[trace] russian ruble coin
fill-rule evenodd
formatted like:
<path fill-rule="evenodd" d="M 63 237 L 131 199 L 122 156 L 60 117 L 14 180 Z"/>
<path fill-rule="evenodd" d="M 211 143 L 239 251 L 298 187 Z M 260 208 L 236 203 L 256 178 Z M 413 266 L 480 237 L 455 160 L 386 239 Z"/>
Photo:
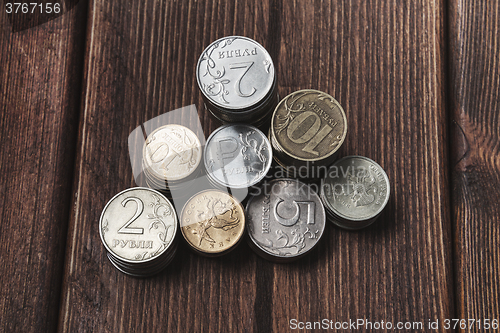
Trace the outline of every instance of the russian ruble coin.
<path fill-rule="evenodd" d="M 143 168 L 147 184 L 155 189 L 164 190 L 169 190 L 183 187 L 198 176 L 199 172 L 199 167 L 202 156 L 202 150 L 200 142 L 197 136 L 188 128 L 184 126 L 175 124 L 168 124 L 155 129 L 146 139 L 143 149 Z"/>
<path fill-rule="evenodd" d="M 222 190 L 206 190 L 196 194 L 187 201 L 182 211 L 180 218 L 181 231 L 184 238 L 193 250 L 198 253 L 207 256 L 217 256 L 225 254 L 234 249 L 241 239 L 245 229 L 245 216 L 243 208 L 240 202 L 236 200 L 233 196 Z"/>
<path fill-rule="evenodd" d="M 277 103 L 276 78 L 274 65 L 270 55 L 263 46 L 250 38 L 239 36 L 227 36 L 219 39 L 210 44 L 202 53 L 198 61 L 196 71 L 197 81 L 207 109 L 218 119 L 224 123 L 237 122 L 259 123 L 272 111 Z"/>
<path fill-rule="evenodd" d="M 177 232 L 177 217 L 173 205 L 160 192 L 147 188 L 136 187 L 124 190 L 116 195 L 107 203 L 102 212 L 99 223 L 100 236 L 109 258 L 115 267 L 128 274 L 139 276 L 146 276 L 159 271 L 157 268 L 166 266 L 175 252 L 176 248 L 175 241 L 175 236 Z"/>
<path fill-rule="evenodd" d="M 329 168 L 327 173 L 321 184 L 321 198 L 325 206 L 329 220 L 333 223 L 343 228 L 350 229 L 359 229 L 372 224 L 381 213 L 387 204 L 390 196 L 390 183 L 387 175 L 381 166 L 374 161 L 366 157 L 360 156 L 347 156 L 337 161 Z"/>
<path fill-rule="evenodd" d="M 204 152 L 204 161 L 207 177 L 218 187 L 224 189 L 228 188 L 239 189 L 243 189 L 258 184 L 266 175 L 270 168 L 272 161 L 272 148 L 267 138 L 260 130 L 253 126 L 242 124 L 231 124 L 222 126 L 216 129 L 207 140 Z"/>
<path fill-rule="evenodd" d="M 254 251 L 265 259 L 278 262 L 288 262 L 301 258 L 315 248 L 324 233 L 325 225 L 325 212 L 319 196 L 306 184 L 298 180 L 283 178 L 263 183 L 259 191 L 253 194 L 246 205 L 247 227 L 249 238 L 249 244 Z"/>
<path fill-rule="evenodd" d="M 343 108 L 333 97 L 323 92 L 316 90 L 307 89 L 294 92 L 284 98 L 276 108 L 271 119 L 270 140 L 275 152 L 274 157 L 277 163 L 285 167 L 291 166 L 296 167 L 305 166 L 310 167 L 322 165 L 327 166 L 333 162 L 338 151 L 345 139 L 347 131 L 347 121 Z"/>

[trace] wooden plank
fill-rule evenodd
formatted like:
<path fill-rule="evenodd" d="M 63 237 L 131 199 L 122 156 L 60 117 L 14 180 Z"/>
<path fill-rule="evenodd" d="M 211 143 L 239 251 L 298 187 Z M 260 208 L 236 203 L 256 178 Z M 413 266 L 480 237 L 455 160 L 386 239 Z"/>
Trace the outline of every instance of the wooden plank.
<path fill-rule="evenodd" d="M 498 33 L 500 26 L 500 4 L 494 1 L 472 2 L 453 0 L 449 5 L 451 76 L 451 128 L 452 139 L 451 152 L 452 176 L 453 220 L 455 244 L 455 261 L 457 305 L 457 318 L 482 320 L 500 319 L 500 249 L 499 245 L 500 233 L 500 144 L 499 116 L 500 112 L 500 37 Z M 463 331 L 484 332 L 484 321 L 481 327 L 477 323 L 471 328 Z"/>
<path fill-rule="evenodd" d="M 367 318 L 373 321 L 419 321 L 427 325 L 427 320 L 453 317 L 453 305 L 449 208 L 447 181 L 448 172 L 446 124 L 443 81 L 443 9 L 440 1 L 411 2 L 303 1 L 163 1 L 111 0 L 91 2 L 88 59 L 85 75 L 85 96 L 77 162 L 74 210 L 71 215 L 59 329 L 66 332 L 93 331 L 108 332 L 131 331 L 283 331 L 289 329 L 290 320 L 313 321 L 328 318 L 334 321 L 345 321 Z M 312 255 L 296 263 L 281 265 L 264 261 L 251 252 L 245 243 L 225 258 L 209 259 L 194 255 L 183 245 L 174 261 L 164 274 L 149 279 L 134 279 L 117 272 L 108 262 L 99 238 L 98 221 L 102 208 L 114 194 L 134 184 L 127 152 L 127 135 L 143 122 L 169 110 L 196 103 L 206 134 L 216 127 L 203 108 L 195 77 L 196 62 L 204 47 L 217 38 L 234 34 L 249 36 L 262 43 L 270 52 L 277 65 L 280 96 L 301 88 L 316 88 L 334 95 L 346 109 L 349 126 L 348 136 L 342 154 L 358 154 L 373 158 L 385 168 L 392 183 L 392 199 L 378 224 L 359 232 L 346 232 L 329 225 L 323 242 Z"/>
<path fill-rule="evenodd" d="M 202 103 L 195 77 L 196 62 L 203 49 L 213 40 L 229 34 L 244 34 L 266 44 L 269 4 L 265 2 L 238 2 L 237 7 L 230 1 L 116 1 L 91 1 L 89 15 L 90 20 L 88 62 L 85 71 L 85 99 L 83 105 L 83 119 L 77 159 L 75 205 L 71 218 L 61 310 L 60 330 L 69 332 L 170 331 L 186 332 L 197 331 L 240 331 L 260 325 L 260 319 L 254 315 L 255 299 L 266 299 L 262 293 L 271 288 L 270 280 L 257 284 L 265 277 L 256 275 L 258 263 L 261 270 L 270 270 L 272 265 L 256 258 L 245 244 L 225 258 L 209 259 L 200 257 L 182 246 L 176 258 L 164 274 L 148 279 L 134 279 L 119 273 L 109 263 L 99 237 L 98 221 L 102 208 L 115 193 L 134 185 L 127 149 L 127 138 L 130 132 L 146 121 L 167 111 L 197 103 L 206 134 L 215 127 L 201 107 Z"/>
<path fill-rule="evenodd" d="M 0 277 L 0 332 L 50 332 L 57 328 L 59 303 L 61 286 L 74 163 L 74 154 L 78 125 L 81 77 L 83 62 L 82 53 L 85 41 L 86 1 L 81 1 L 78 5 L 62 8 L 59 16 L 46 23 L 46 17 L 39 18 L 35 15 L 18 14 L 8 17 L 3 8 L 0 14 L 0 60 L 0 138 L 2 145 L 0 152 L 0 247 L 2 270 Z"/>
<path fill-rule="evenodd" d="M 448 318 L 453 314 L 453 305 L 449 208 L 447 180 L 446 118 L 444 105 L 443 68 L 443 9 L 440 1 L 425 1 L 421 2 L 349 1 L 324 2 L 312 1 L 284 1 L 281 22 L 280 82 L 283 95 L 298 89 L 313 87 L 330 93 L 344 106 L 348 120 L 348 133 L 341 155 L 363 155 L 378 161 L 385 169 L 391 182 L 391 199 L 388 209 L 376 224 L 361 232 L 348 232 L 330 227 L 323 245 L 315 256 L 295 266 L 274 266 L 274 306 L 273 327 L 276 332 L 288 329 L 290 317 L 305 321 L 326 318 L 341 322 L 365 318 L 372 321 L 415 322 Z M 432 331 L 426 327 L 407 331 Z"/>

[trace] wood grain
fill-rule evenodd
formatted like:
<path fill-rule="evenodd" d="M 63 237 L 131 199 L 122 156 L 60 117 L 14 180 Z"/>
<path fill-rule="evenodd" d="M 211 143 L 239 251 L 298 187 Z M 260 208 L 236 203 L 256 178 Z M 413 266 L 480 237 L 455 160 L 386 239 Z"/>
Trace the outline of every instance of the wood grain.
<path fill-rule="evenodd" d="M 500 249 L 499 245 L 500 233 L 500 133 L 499 126 L 500 104 L 498 97 L 500 93 L 500 37 L 498 33 L 500 26 L 500 4 L 496 2 L 472 2 L 453 0 L 449 9 L 451 77 L 451 129 L 453 221 L 455 244 L 455 275 L 457 294 L 457 318 L 482 320 L 500 318 Z M 466 330 L 472 332 L 484 332 L 475 324 L 474 329 Z"/>
<path fill-rule="evenodd" d="M 219 332 L 289 330 L 289 320 L 315 321 L 328 318 L 336 322 L 367 318 L 373 321 L 423 321 L 453 317 L 454 311 L 448 171 L 446 116 L 444 105 L 444 27 L 442 2 L 433 1 L 399 1 L 387 2 L 339 1 L 335 2 L 274 0 L 264 1 L 178 1 L 96 0 L 90 2 L 82 114 L 75 175 L 74 209 L 71 214 L 60 315 L 59 330 L 67 332 L 194 331 Z M 195 103 L 207 135 L 217 126 L 204 110 L 194 71 L 198 57 L 210 42 L 223 36 L 236 34 L 254 38 L 270 51 L 277 68 L 280 96 L 302 88 L 321 89 L 336 97 L 346 110 L 349 128 L 342 154 L 358 154 L 373 158 L 385 168 L 391 181 L 392 200 L 377 224 L 363 231 L 347 232 L 329 225 L 323 241 L 315 252 L 303 260 L 287 265 L 274 264 L 260 259 L 244 244 L 224 258 L 209 259 L 198 256 L 181 247 L 175 260 L 163 274 L 149 279 L 134 279 L 119 273 L 108 262 L 98 233 L 98 219 L 104 205 L 117 192 L 134 185 L 127 149 L 127 136 L 140 124 L 164 112 Z"/>
<path fill-rule="evenodd" d="M 58 313 L 69 209 L 71 202 L 71 187 L 78 122 L 86 11 L 86 2 L 82 1 L 76 7 L 49 22 L 18 31 L 21 25 L 13 26 L 2 8 L 0 15 L 0 60 L 0 135 L 2 146 L 0 153 L 0 246 L 2 272 L 0 276 L 0 332 L 49 332 L 57 328 Z"/>
<path fill-rule="evenodd" d="M 348 134 L 341 153 L 363 155 L 378 161 L 386 170 L 392 184 L 390 205 L 376 225 L 359 232 L 347 232 L 330 227 L 325 241 L 316 256 L 292 269 L 287 266 L 275 266 L 274 304 L 280 311 L 274 312 L 273 327 L 275 331 L 287 330 L 289 318 L 312 320 L 328 318 L 338 322 L 356 318 L 367 318 L 373 321 L 417 321 L 446 318 L 453 314 L 453 298 L 449 222 L 448 211 L 446 125 L 443 81 L 443 10 L 440 2 L 355 2 L 284 1 L 281 32 L 280 81 L 283 95 L 296 89 L 313 87 L 331 93 L 344 106 L 348 120 Z M 291 63 L 297 70 L 290 70 Z"/>
<path fill-rule="evenodd" d="M 266 299 L 257 291 L 269 288 L 271 280 L 263 282 L 264 287 L 257 284 L 257 262 L 262 271 L 271 270 L 272 264 L 259 261 L 244 244 L 227 257 L 216 259 L 201 258 L 183 247 L 165 273 L 149 279 L 133 279 L 117 272 L 109 263 L 99 237 L 97 225 L 100 213 L 106 202 L 117 192 L 134 185 L 127 149 L 127 138 L 130 132 L 145 121 L 170 110 L 196 103 L 207 134 L 215 125 L 202 110 L 201 97 L 197 90 L 194 69 L 199 55 L 212 40 L 233 33 L 243 34 L 265 42 L 268 3 L 238 3 L 238 9 L 231 3 L 184 1 L 120 1 L 91 1 L 89 14 L 88 57 L 84 75 L 85 96 L 77 161 L 75 207 L 71 218 L 61 311 L 60 330 L 72 332 L 164 331 L 243 331 L 266 323 L 255 315 L 256 299 Z M 241 13 L 255 15 L 253 20 L 240 21 Z"/>

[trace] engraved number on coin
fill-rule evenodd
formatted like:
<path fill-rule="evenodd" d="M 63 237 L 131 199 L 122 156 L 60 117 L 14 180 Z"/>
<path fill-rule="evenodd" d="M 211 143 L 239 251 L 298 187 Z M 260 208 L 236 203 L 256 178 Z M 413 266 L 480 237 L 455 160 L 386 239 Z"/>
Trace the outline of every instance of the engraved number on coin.
<path fill-rule="evenodd" d="M 307 206 L 307 224 L 314 224 L 314 218 L 315 202 L 311 201 L 297 201 L 293 200 L 295 207 L 296 212 L 293 217 L 287 219 L 281 216 L 278 212 L 278 207 L 284 200 L 280 198 L 276 204 L 274 208 L 274 216 L 277 221 L 282 225 L 288 227 L 296 224 L 300 217 L 301 211 L 300 207 Z"/>
<path fill-rule="evenodd" d="M 157 146 L 155 150 L 150 153 L 150 157 L 152 162 L 154 163 L 158 163 L 162 161 L 163 161 L 161 168 L 162 168 L 168 171 L 168 167 L 173 160 L 178 157 L 182 159 L 180 155 L 177 152 L 173 151 L 173 154 L 169 154 L 170 150 L 168 145 L 165 143 L 161 143 L 161 144 Z"/>
<path fill-rule="evenodd" d="M 229 65 L 230 70 L 231 69 L 238 69 L 245 68 L 245 70 L 235 83 L 235 89 L 237 93 L 240 97 L 249 97 L 253 95 L 257 90 L 255 87 L 252 87 L 252 92 L 248 94 L 244 94 L 241 90 L 241 81 L 243 77 L 254 63 L 253 61 L 249 62 L 235 63 Z"/>
<path fill-rule="evenodd" d="M 182 160 L 182 158 L 177 152 L 173 152 L 175 153 L 169 157 L 164 159 L 164 162 L 161 167 L 168 171 L 169 170 L 168 167 L 173 161 L 173 160 L 177 158 L 177 157 Z"/>
<path fill-rule="evenodd" d="M 121 227 L 118 231 L 118 233 L 125 234 L 143 234 L 145 229 L 141 228 L 132 228 L 128 226 L 133 223 L 142 213 L 144 209 L 144 206 L 143 201 L 136 197 L 128 197 L 121 202 L 122 206 L 125 207 L 127 203 L 131 201 L 135 201 L 137 205 L 137 208 L 135 213 L 131 219 Z"/>
<path fill-rule="evenodd" d="M 321 141 L 332 131 L 332 127 L 326 124 L 320 129 L 321 121 L 320 117 L 315 113 L 311 111 L 307 111 L 302 113 L 293 119 L 290 123 L 287 129 L 287 135 L 290 140 L 295 143 L 300 144 L 308 142 L 306 146 L 301 150 L 318 156 L 320 154 L 314 150 Z M 310 128 L 298 138 L 294 138 L 294 133 L 304 122 L 304 121 L 311 116 L 315 117 L 314 122 Z"/>

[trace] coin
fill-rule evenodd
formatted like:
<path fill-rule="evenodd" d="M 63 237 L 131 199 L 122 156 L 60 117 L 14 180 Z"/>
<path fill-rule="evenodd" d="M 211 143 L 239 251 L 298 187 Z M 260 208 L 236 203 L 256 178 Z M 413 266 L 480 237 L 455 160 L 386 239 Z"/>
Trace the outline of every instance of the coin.
<path fill-rule="evenodd" d="M 107 251 L 111 262 L 121 270 L 129 274 L 145 276 L 153 272 L 157 272 L 157 268 L 166 266 L 175 252 L 176 248 L 174 241 L 177 230 L 177 218 L 173 206 L 160 192 L 147 188 L 136 187 L 124 190 L 116 195 L 106 204 L 101 215 L 99 223 L 100 237 Z"/>
<path fill-rule="evenodd" d="M 264 183 L 258 192 L 251 196 L 246 206 L 247 226 L 249 237 L 249 244 L 257 253 L 266 259 L 278 262 L 286 262 L 298 259 L 310 252 L 319 242 L 324 232 L 325 224 L 325 212 L 319 196 L 306 184 L 297 180 L 289 179 L 277 179 Z"/>
<path fill-rule="evenodd" d="M 219 187 L 240 189 L 252 186 L 260 182 L 266 175 L 272 163 L 272 148 L 267 138 L 260 130 L 253 126 L 242 124 L 233 124 L 219 127 L 213 132 L 207 140 L 204 152 L 204 163 L 208 178 Z"/>
<path fill-rule="evenodd" d="M 284 98 L 276 108 L 271 119 L 270 140 L 275 152 L 274 157 L 280 165 L 289 166 L 302 166 L 328 165 L 334 160 L 335 154 L 341 146 L 345 139 L 347 130 L 347 123 L 345 114 L 340 104 L 331 96 L 321 91 L 308 89 L 294 92 Z"/>
<path fill-rule="evenodd" d="M 233 249 L 239 242 L 245 230 L 245 215 L 242 205 L 232 196 L 226 192 L 219 190 L 205 190 L 191 197 L 186 203 L 182 211 L 180 219 L 181 231 L 188 244 L 197 252 L 204 255 L 211 256 L 223 255 Z"/>
<path fill-rule="evenodd" d="M 239 36 L 230 36 L 216 40 L 205 49 L 200 58 L 197 65 L 197 80 L 203 94 L 212 104 L 225 109 L 243 109 L 252 106 L 265 98 L 274 83 L 274 67 L 270 55 L 260 44 L 250 38 Z"/>
<path fill-rule="evenodd" d="M 265 118 L 266 114 L 272 111 L 277 103 L 276 79 L 273 61 L 264 47 L 250 38 L 239 36 L 229 36 L 216 40 L 205 49 L 198 60 L 196 71 L 198 85 L 202 94 L 206 107 L 215 117 L 223 122 L 260 122 Z"/>
<path fill-rule="evenodd" d="M 185 186 L 188 181 L 193 179 L 198 175 L 202 154 L 201 145 L 197 136 L 189 129 L 181 125 L 172 124 L 159 127 L 148 136 L 143 148 L 143 169 L 148 185 L 156 189 L 167 189 L 175 187 Z"/>
<path fill-rule="evenodd" d="M 321 197 L 327 211 L 329 218 L 334 224 L 347 229 L 357 229 L 365 227 L 373 223 L 383 210 L 387 204 L 390 194 L 390 184 L 387 175 L 381 166 L 369 158 L 361 156 L 347 156 L 337 161 L 329 168 L 326 176 L 323 180 L 321 186 Z"/>
<path fill-rule="evenodd" d="M 178 245 L 177 237 L 175 237 L 168 254 L 162 256 L 161 260 L 155 261 L 145 264 L 130 264 L 122 262 L 113 257 L 109 252 L 107 254 L 108 258 L 115 268 L 124 273 L 132 276 L 139 277 L 145 277 L 154 275 L 159 273 L 167 267 L 173 259 L 177 251 Z"/>

